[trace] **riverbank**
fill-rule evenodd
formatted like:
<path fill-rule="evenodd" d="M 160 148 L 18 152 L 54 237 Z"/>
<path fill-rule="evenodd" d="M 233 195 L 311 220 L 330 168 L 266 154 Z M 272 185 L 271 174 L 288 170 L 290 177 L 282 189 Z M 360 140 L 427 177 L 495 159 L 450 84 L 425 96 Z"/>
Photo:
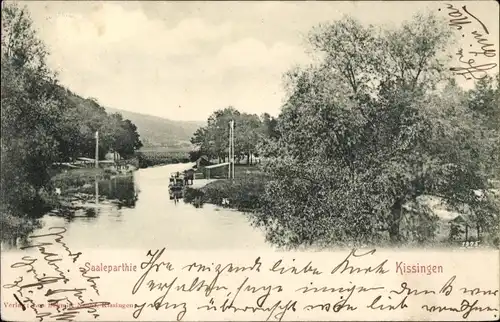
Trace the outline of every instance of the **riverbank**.
<path fill-rule="evenodd" d="M 457 212 L 450 209 L 443 204 L 441 199 L 431 196 L 423 196 L 419 200 L 431 210 L 432 214 L 427 220 L 413 221 L 411 211 L 406 211 L 400 224 L 401 235 L 404 240 L 404 247 L 421 247 L 425 245 L 431 247 L 460 247 L 464 241 L 479 241 L 483 247 L 498 246 L 500 238 L 500 231 L 493 234 L 488 234 L 483 231 L 479 232 L 476 227 L 470 224 L 465 213 Z M 234 181 L 225 178 L 216 180 L 200 187 L 187 187 L 184 197 L 184 201 L 198 207 L 206 203 L 249 213 L 253 222 L 263 224 L 261 212 L 264 206 L 265 187 L 268 179 L 258 166 L 248 169 L 244 167 L 236 167 L 236 175 Z M 376 246 L 395 246 L 391 244 L 388 233 L 382 230 Z M 263 228 L 267 230 L 272 223 L 272 218 L 267 218 Z M 500 196 L 497 189 L 490 190 Z M 498 181 L 493 184 L 498 189 Z M 289 233 L 284 231 L 283 238 Z"/>
<path fill-rule="evenodd" d="M 235 166 L 235 180 L 230 180 L 226 178 L 214 180 L 201 187 L 187 187 L 184 197 L 184 201 L 193 204 L 202 204 L 207 203 L 226 207 L 245 212 L 250 212 L 257 211 L 261 205 L 261 197 L 264 192 L 265 184 L 266 180 L 265 175 L 261 170 L 260 166 L 256 165 L 252 166 L 242 166 Z"/>
<path fill-rule="evenodd" d="M 125 176 L 129 176 L 136 170 L 130 170 L 125 172 L 121 172 L 112 169 L 92 168 L 83 168 L 81 169 L 64 170 L 56 173 L 52 176 L 50 183 L 53 188 L 59 190 L 61 196 L 63 196 L 77 192 L 85 192 L 90 188 L 92 188 L 96 181 L 103 180 L 107 180 L 118 177 Z"/>
<path fill-rule="evenodd" d="M 2 210 L 0 213 L 0 225 L 1 241 L 5 241 L 14 244 L 16 239 L 21 236 L 25 236 L 30 233 L 35 229 L 41 226 L 37 218 L 30 218 L 26 216 L 18 217 L 20 216 L 15 216 L 7 210 Z"/>
<path fill-rule="evenodd" d="M 113 180 L 120 182 L 126 180 L 129 185 L 133 185 L 133 171 L 120 172 L 112 169 L 92 168 L 82 168 L 80 169 L 51 169 L 51 178 L 47 186 L 39 191 L 40 202 L 38 206 L 33 208 L 32 213 L 19 214 L 5 205 L 0 209 L 0 231 L 2 240 L 14 239 L 18 236 L 24 236 L 35 229 L 39 227 L 38 219 L 45 214 L 51 212 L 62 214 L 70 213 L 74 210 L 79 208 L 81 203 L 90 200 L 95 200 L 96 193 L 100 190 L 101 196 L 111 195 L 106 189 L 95 189 L 101 183 Z M 132 196 L 117 196 L 123 199 L 130 200 Z"/>

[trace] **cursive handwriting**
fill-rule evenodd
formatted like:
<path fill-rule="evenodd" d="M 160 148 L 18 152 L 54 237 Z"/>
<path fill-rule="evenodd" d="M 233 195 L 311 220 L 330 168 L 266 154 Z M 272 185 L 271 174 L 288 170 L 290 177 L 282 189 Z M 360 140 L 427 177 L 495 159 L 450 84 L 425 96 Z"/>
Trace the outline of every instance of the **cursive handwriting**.
<path fill-rule="evenodd" d="M 412 289 L 407 286 L 407 282 L 403 282 L 402 284 L 401 282 L 401 288 L 399 291 L 391 290 L 390 293 L 394 293 L 399 295 L 403 294 L 410 295 L 417 295 L 426 294 L 424 295 L 431 294 L 435 294 L 435 291 L 431 290 L 423 290 L 419 291 L 415 289 Z"/>
<path fill-rule="evenodd" d="M 16 294 L 13 294 L 13 295 L 16 300 L 21 306 L 23 311 L 27 310 L 26 309 L 25 305 L 22 303 Z"/>
<path fill-rule="evenodd" d="M 478 64 L 475 59 L 470 58 L 466 60 L 463 59 L 464 55 L 463 53 L 463 49 L 459 49 L 459 51 L 455 54 L 459 57 L 458 60 L 465 65 L 465 67 L 461 66 L 462 67 L 451 67 L 450 71 L 454 72 L 457 75 L 463 76 L 467 80 L 473 79 L 478 80 L 488 77 L 486 71 L 490 70 L 496 67 L 498 65 L 495 63 Z"/>
<path fill-rule="evenodd" d="M 392 314 L 407 314 L 410 310 L 427 318 L 432 314 L 448 312 L 445 319 L 479 317 L 492 312 L 491 318 L 495 318 L 494 301 L 499 292 L 470 284 L 466 289 L 456 276 L 446 277 L 437 289 L 435 280 L 424 274 L 417 280 L 400 281 L 401 274 L 386 267 L 390 258 L 381 256 L 375 249 L 369 250 L 352 249 L 333 264 L 309 260 L 302 262 L 285 256 L 267 261 L 259 255 L 246 263 L 234 262 L 218 263 L 215 259 L 209 263 L 194 259 L 179 263 L 169 256 L 169 263 L 165 259 L 166 250 L 149 250 L 141 268 L 143 272 L 136 285 L 141 291 L 141 295 L 135 295 L 138 300 L 131 317 L 135 319 L 155 319 L 149 314 L 158 312 L 158 317 L 167 320 L 192 320 L 196 312 L 201 319 L 236 320 L 251 319 L 255 320 L 280 321 L 287 319 L 307 319 L 315 314 L 326 320 L 325 314 L 339 314 L 336 319 L 355 319 L 368 312 L 375 318 L 387 319 Z"/>
<path fill-rule="evenodd" d="M 283 267 L 282 266 L 282 261 L 281 259 L 276 262 L 275 263 L 270 270 L 272 272 L 277 272 L 282 275 L 287 273 L 296 275 L 301 274 L 311 273 L 314 275 L 320 275 L 323 273 L 317 269 L 311 266 L 312 264 L 312 260 L 303 267 L 299 269 L 298 270 L 295 266 L 287 267 L 289 268 Z"/>
<path fill-rule="evenodd" d="M 74 264 L 82 253 L 80 252 L 73 254 L 66 244 L 62 241 L 63 235 L 67 230 L 63 227 L 51 227 L 47 230 L 51 231 L 54 230 L 59 230 L 52 233 L 37 235 L 32 235 L 28 238 L 32 239 L 36 239 L 40 238 L 45 237 L 55 236 L 55 242 L 60 244 L 64 248 L 68 255 L 73 261 Z M 48 246 L 53 244 L 51 243 L 43 243 L 21 247 L 21 250 L 36 247 L 41 251 L 45 250 L 42 246 Z M 51 257 L 56 254 L 44 254 Z"/>
<path fill-rule="evenodd" d="M 132 294 L 136 294 L 136 293 L 140 288 L 145 279 L 153 268 L 154 268 L 157 273 L 161 267 L 165 267 L 165 269 L 169 271 L 173 271 L 173 265 L 169 262 L 166 263 L 162 261 L 163 262 L 156 263 L 164 252 L 165 248 L 161 250 L 156 250 L 153 254 L 151 250 L 148 250 L 147 255 L 150 258 L 148 262 L 142 262 L 140 266 L 142 270 L 145 270 L 144 274 L 142 275 L 133 287 Z"/>
<path fill-rule="evenodd" d="M 50 227 L 48 233 L 28 236 L 29 244 L 21 249 L 33 248 L 38 250 L 38 256 L 25 256 L 10 266 L 12 269 L 21 270 L 20 276 L 11 283 L 3 285 L 3 288 L 14 291 L 14 297 L 24 310 L 28 308 L 32 310 L 38 320 L 42 321 L 46 318 L 70 321 L 76 318 L 80 311 L 85 309 L 87 313 L 92 313 L 93 317 L 99 316 L 95 307 L 106 302 L 85 301 L 85 295 L 86 287 L 70 287 L 69 284 L 80 284 L 80 281 L 71 281 L 66 275 L 73 267 L 82 254 L 81 252 L 73 253 L 63 240 L 66 229 L 62 227 Z M 40 298 L 40 296 L 46 300 L 46 304 L 35 304 L 34 298 Z M 93 282 L 91 286 L 99 296 L 97 284 L 88 278 L 85 282 Z M 69 303 L 65 307 L 57 305 L 61 302 Z M 45 292 L 38 292 L 46 288 Z M 38 309 L 44 309 L 43 313 Z M 57 312 L 51 312 L 54 308 Z M 43 268 L 44 264 L 48 270 Z M 64 312 L 60 313 L 62 307 Z"/>
<path fill-rule="evenodd" d="M 347 271 L 350 274 L 358 274 L 362 272 L 366 274 L 373 272 L 377 274 L 385 274 L 389 271 L 384 269 L 384 265 L 389 261 L 386 259 L 374 267 L 370 266 L 364 268 L 353 266 L 349 266 L 349 259 L 359 258 L 375 254 L 376 250 L 374 249 L 362 254 L 356 254 L 357 249 L 353 249 L 347 257 L 338 265 L 331 271 L 331 275 L 339 271 L 340 271 L 340 275 L 341 274 Z"/>
<path fill-rule="evenodd" d="M 465 33 L 462 30 L 465 25 L 473 26 L 474 22 L 481 27 L 481 30 L 472 30 L 470 33 L 474 40 L 476 45 L 481 47 L 477 50 L 471 50 L 466 53 L 476 58 L 464 58 L 465 54 L 463 48 L 459 49 L 456 54 L 461 65 L 450 67 L 450 71 L 456 75 L 464 77 L 467 80 L 479 80 L 487 77 L 487 72 L 498 66 L 495 61 L 485 61 L 477 62 L 478 58 L 486 59 L 496 57 L 496 50 L 493 43 L 489 41 L 486 35 L 489 35 L 489 31 L 485 24 L 476 16 L 469 11 L 465 5 L 460 8 L 462 9 L 456 8 L 451 4 L 446 4 L 448 11 L 448 16 L 450 17 L 449 24 L 451 26 L 462 33 L 462 37 L 465 37 Z M 473 47 L 472 43 L 469 47 Z"/>
<path fill-rule="evenodd" d="M 459 289 L 462 290 L 464 294 L 468 294 L 472 296 L 479 295 L 491 295 L 496 296 L 499 294 L 499 290 L 482 290 L 479 288 L 469 289 L 464 287 Z"/>
<path fill-rule="evenodd" d="M 424 309 L 429 312 L 440 312 L 447 311 L 458 312 L 462 313 L 463 311 L 462 318 L 467 319 L 471 312 L 476 311 L 483 312 L 481 311 L 498 312 L 498 309 L 487 306 L 483 307 L 477 306 L 478 300 L 476 300 L 472 303 L 465 299 L 461 303 L 459 308 L 455 307 L 444 306 L 434 305 L 431 306 L 426 304 L 422 305 L 422 309 Z"/>
<path fill-rule="evenodd" d="M 217 308 L 214 304 L 214 299 L 212 298 L 209 305 L 205 305 L 198 308 L 199 309 L 214 310 L 219 310 L 223 312 L 230 310 L 234 312 L 245 312 L 250 311 L 254 313 L 258 311 L 269 312 L 269 314 L 266 320 L 267 321 L 273 318 L 279 321 L 282 320 L 288 310 L 296 311 L 297 300 L 289 300 L 287 304 L 283 305 L 281 299 L 266 307 L 266 302 L 272 291 L 280 292 L 284 289 L 281 285 L 273 286 L 270 285 L 266 286 L 256 287 L 248 284 L 249 279 L 247 276 L 237 289 L 233 297 L 229 298 L 232 293 L 228 293 L 222 305 Z M 241 292 L 250 292 L 253 294 L 263 291 L 265 294 L 256 299 L 256 306 L 251 306 L 247 305 L 241 306 L 235 305 L 235 302 Z"/>
<path fill-rule="evenodd" d="M 294 291 L 298 292 L 300 291 L 304 294 L 310 292 L 319 293 L 317 292 L 325 293 L 325 292 L 329 293 L 340 292 L 338 293 L 348 292 L 352 293 L 357 290 L 359 292 L 357 293 L 367 292 L 375 290 L 383 290 L 384 288 L 383 286 L 373 287 L 369 287 L 367 288 L 363 286 L 358 286 L 354 285 L 350 287 L 340 287 L 336 288 L 323 286 L 321 287 L 312 287 L 313 283 L 311 281 L 310 283 L 311 286 L 306 286 L 299 288 Z"/>
<path fill-rule="evenodd" d="M 408 305 L 405 303 L 407 299 L 406 295 L 397 305 L 385 304 L 387 305 L 379 304 L 378 303 L 382 298 L 381 294 L 373 300 L 371 304 L 367 306 L 367 308 L 375 310 L 392 310 L 403 309 L 408 308 Z M 390 296 L 389 299 L 391 299 Z"/>

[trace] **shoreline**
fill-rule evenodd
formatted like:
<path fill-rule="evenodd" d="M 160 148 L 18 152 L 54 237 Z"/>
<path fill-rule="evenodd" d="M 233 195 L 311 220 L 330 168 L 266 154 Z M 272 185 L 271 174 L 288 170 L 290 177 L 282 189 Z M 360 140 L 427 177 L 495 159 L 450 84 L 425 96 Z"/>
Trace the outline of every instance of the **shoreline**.
<path fill-rule="evenodd" d="M 61 214 L 69 213 L 81 208 L 81 202 L 95 199 L 95 189 L 96 183 L 118 179 L 132 177 L 137 169 L 128 170 L 124 172 L 100 168 L 81 168 L 79 169 L 53 169 L 53 173 L 47 186 L 43 187 L 39 193 L 43 204 L 35 211 L 29 214 L 15 215 L 13 210 L 3 206 L 0 212 L 0 225 L 1 241 L 16 239 L 30 233 L 35 229 L 40 227 L 40 219 L 49 214 L 57 214 L 62 217 L 65 217 Z"/>
<path fill-rule="evenodd" d="M 233 181 L 226 178 L 222 179 L 217 179 L 200 187 L 188 187 L 183 201 L 199 208 L 205 203 L 237 211 L 249 216 L 252 219 L 258 219 L 263 200 L 259 198 L 264 193 L 266 178 L 260 174 L 255 176 L 241 176 Z M 461 234 L 456 235 L 452 233 L 453 219 L 444 217 L 443 212 L 453 214 L 450 210 L 430 204 L 435 217 L 434 237 L 430 240 L 423 242 L 411 237 L 404 243 L 404 247 L 432 247 L 430 248 L 457 246 L 464 248 L 469 248 L 468 244 L 461 239 Z M 498 247 L 495 243 L 495 238 L 500 238 L 500 235 L 478 235 L 470 230 L 467 240 L 477 240 L 473 243 L 479 247 L 490 247 L 498 249 Z M 405 222 L 403 229 L 410 231 L 415 228 L 409 222 Z M 390 244 L 390 240 L 382 234 L 381 238 L 385 241 L 381 241 L 383 245 Z M 252 225 L 257 223 L 252 220 Z M 458 217 L 463 216 L 458 213 Z"/>
<path fill-rule="evenodd" d="M 264 192 L 265 180 L 264 175 L 259 171 L 252 174 L 241 174 L 233 180 L 225 178 L 216 178 L 212 179 L 201 186 L 196 185 L 187 187 L 183 198 L 185 202 L 198 207 L 206 203 L 238 211 L 249 214 L 254 213 L 260 208 L 260 197 Z M 241 166 L 240 169 L 247 170 L 249 166 Z M 199 179 L 203 181 L 208 179 Z"/>
<path fill-rule="evenodd" d="M 49 214 L 53 214 L 57 216 L 64 217 L 80 209 L 85 208 L 81 203 L 90 203 L 95 204 L 96 186 L 103 182 L 114 180 L 126 180 L 133 177 L 136 171 L 143 169 L 152 168 L 175 164 L 183 165 L 187 168 L 192 167 L 193 163 L 174 162 L 165 162 L 148 166 L 143 168 L 137 167 L 130 168 L 123 172 L 118 170 L 102 168 L 74 168 L 70 169 L 56 168 L 51 169 L 51 177 L 48 184 L 41 189 L 39 193 L 43 203 L 35 212 L 28 214 L 16 215 L 14 211 L 3 205 L 0 211 L 0 229 L 1 241 L 11 240 L 16 239 L 30 233 L 35 229 L 40 228 L 40 219 Z M 108 198 L 105 193 L 99 193 L 99 200 L 105 199 L 114 200 L 114 198 Z"/>

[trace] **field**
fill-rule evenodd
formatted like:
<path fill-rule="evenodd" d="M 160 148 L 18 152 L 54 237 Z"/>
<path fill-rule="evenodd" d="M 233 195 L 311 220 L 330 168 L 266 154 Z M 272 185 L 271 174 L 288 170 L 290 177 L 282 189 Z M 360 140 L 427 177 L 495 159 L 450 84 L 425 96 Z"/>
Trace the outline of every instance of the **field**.
<path fill-rule="evenodd" d="M 152 166 L 158 165 L 190 162 L 189 151 L 181 149 L 173 149 L 163 148 L 158 148 L 141 149 L 137 154 L 139 161 L 139 168 L 146 168 Z"/>

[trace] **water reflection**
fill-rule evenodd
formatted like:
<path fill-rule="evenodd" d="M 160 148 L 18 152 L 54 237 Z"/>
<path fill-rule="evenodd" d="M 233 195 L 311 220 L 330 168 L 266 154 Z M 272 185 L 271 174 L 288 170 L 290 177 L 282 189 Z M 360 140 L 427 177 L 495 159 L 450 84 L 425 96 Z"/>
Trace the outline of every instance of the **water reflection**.
<path fill-rule="evenodd" d="M 36 229 L 42 226 L 39 220 L 34 220 L 32 224 L 27 224 L 27 225 L 17 229 L 16 231 L 8 231 L 8 229 L 2 228 L 2 230 L 6 230 L 7 232 L 2 234 L 1 239 L 1 250 L 8 249 L 14 249 L 20 247 L 26 246 L 28 243 L 28 236 Z"/>
<path fill-rule="evenodd" d="M 51 216 L 64 217 L 68 223 L 77 219 L 86 218 L 90 219 L 95 218 L 104 210 L 108 213 L 112 213 L 119 222 L 121 216 L 121 212 L 110 212 L 108 208 L 114 208 L 119 211 L 122 207 L 129 208 L 134 208 L 138 197 L 135 187 L 134 178 L 132 174 L 125 176 L 119 176 L 104 180 L 100 180 L 96 179 L 92 196 L 91 191 L 73 196 L 72 205 L 63 209 L 58 209 L 50 213 Z"/>
<path fill-rule="evenodd" d="M 138 194 L 136 193 L 135 188 L 133 176 L 122 176 L 100 181 L 96 187 L 96 194 L 99 194 L 105 197 L 105 199 L 114 200 L 119 208 L 124 207 L 131 208 L 135 207 L 136 202 L 138 198 Z"/>
<path fill-rule="evenodd" d="M 76 220 L 85 222 L 89 222 L 97 218 L 102 209 L 113 207 L 117 209 L 124 207 L 133 208 L 138 198 L 135 186 L 133 175 L 126 175 L 103 180 L 99 180 L 96 176 L 93 187 L 90 190 L 88 186 L 82 186 L 79 192 L 69 197 L 63 198 L 61 207 L 57 207 L 49 212 L 45 217 L 55 217 L 63 219 L 61 225 L 66 226 Z M 7 249 L 26 246 L 27 240 L 27 236 L 37 229 L 41 229 L 45 220 L 31 219 L 25 223 L 19 224 L 15 227 L 8 227 L 4 229 L 1 238 L 2 247 Z M 121 222 L 121 212 L 110 211 L 115 218 L 117 222 Z"/>
<path fill-rule="evenodd" d="M 43 229 L 54 226 L 66 227 L 65 238 L 68 244 L 76 248 L 151 248 L 167 246 L 171 249 L 205 250 L 210 249 L 242 249 L 271 248 L 265 241 L 263 232 L 252 227 L 245 215 L 239 212 L 221 208 L 207 204 L 203 206 L 202 202 L 195 203 L 196 208 L 183 202 L 183 195 L 170 199 L 168 186 L 170 173 L 184 170 L 186 163 L 138 170 L 133 175 L 98 181 L 87 186 L 87 191 L 71 194 L 71 207 L 56 209 L 45 215 L 40 221 L 43 225 Z M 2 248 L 12 249 L 18 247 L 20 239 L 16 239 L 17 242 L 2 243 Z M 41 232 L 35 228 L 35 233 Z"/>

